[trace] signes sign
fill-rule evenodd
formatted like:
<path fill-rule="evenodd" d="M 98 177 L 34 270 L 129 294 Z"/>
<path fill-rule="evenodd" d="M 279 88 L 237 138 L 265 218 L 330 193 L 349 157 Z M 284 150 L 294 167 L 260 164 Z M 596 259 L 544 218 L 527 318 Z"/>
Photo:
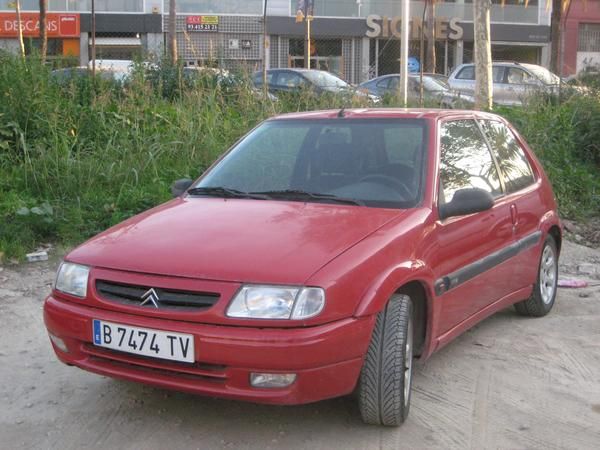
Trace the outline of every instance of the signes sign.
<path fill-rule="evenodd" d="M 191 32 L 213 31 L 214 32 L 218 31 L 219 23 L 219 16 L 186 16 L 186 31 Z"/>
<path fill-rule="evenodd" d="M 64 37 L 80 37 L 80 19 L 79 14 L 67 14 L 49 13 L 47 16 L 47 33 L 49 38 Z M 17 37 L 19 26 L 15 13 L 0 13 L 0 37 Z M 21 28 L 24 37 L 38 37 L 40 25 L 38 13 L 21 13 Z"/>

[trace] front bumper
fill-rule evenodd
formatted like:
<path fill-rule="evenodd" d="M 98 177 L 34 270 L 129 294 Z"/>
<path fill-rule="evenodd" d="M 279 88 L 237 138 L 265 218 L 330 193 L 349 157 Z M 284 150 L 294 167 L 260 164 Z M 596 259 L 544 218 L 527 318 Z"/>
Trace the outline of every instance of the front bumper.
<path fill-rule="evenodd" d="M 68 354 L 53 346 L 56 354 L 62 362 L 99 374 L 191 393 L 263 403 L 282 404 L 302 404 L 344 395 L 352 392 L 356 384 L 374 325 L 374 316 L 360 319 L 350 318 L 314 327 L 281 329 L 238 327 L 202 324 L 145 317 L 80 305 L 49 296 L 44 304 L 44 319 L 48 331 L 66 342 Z M 173 362 L 138 356 L 97 347 L 92 344 L 92 319 L 97 319 L 134 326 L 193 334 L 195 343 L 195 364 Z M 282 373 L 297 373 L 296 381 L 286 388 L 270 389 L 251 387 L 249 378 L 251 372 Z"/>

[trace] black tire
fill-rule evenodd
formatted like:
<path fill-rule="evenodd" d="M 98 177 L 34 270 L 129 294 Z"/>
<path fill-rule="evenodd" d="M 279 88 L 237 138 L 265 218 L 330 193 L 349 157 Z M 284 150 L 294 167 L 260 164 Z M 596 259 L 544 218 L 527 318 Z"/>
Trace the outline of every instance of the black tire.
<path fill-rule="evenodd" d="M 413 331 L 412 314 L 412 304 L 410 298 L 406 295 L 394 295 L 389 301 L 385 309 L 378 314 L 360 377 L 358 386 L 359 408 L 364 422 L 368 424 L 391 426 L 397 426 L 403 423 L 408 416 L 410 405 L 410 390 L 412 382 Z"/>
<path fill-rule="evenodd" d="M 542 247 L 538 269 L 537 279 L 532 294 L 529 298 L 514 305 L 517 312 L 521 315 L 535 317 L 542 317 L 549 313 L 553 306 L 555 301 L 557 291 L 558 271 L 558 254 L 556 244 L 552 236 L 548 235 L 546 238 Z M 552 262 L 549 261 L 548 256 L 551 256 Z"/>

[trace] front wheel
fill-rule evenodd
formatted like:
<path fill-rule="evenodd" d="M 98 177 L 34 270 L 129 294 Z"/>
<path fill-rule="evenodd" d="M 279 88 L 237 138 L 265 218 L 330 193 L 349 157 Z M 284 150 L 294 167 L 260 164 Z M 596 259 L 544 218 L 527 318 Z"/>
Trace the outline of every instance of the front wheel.
<path fill-rule="evenodd" d="M 557 291 L 558 271 L 558 254 L 556 244 L 552 236 L 546 236 L 542 250 L 538 271 L 538 277 L 532 293 L 529 299 L 523 301 L 515 304 L 515 308 L 518 313 L 522 315 L 537 317 L 542 317 L 549 313 L 553 306 L 555 301 Z"/>
<path fill-rule="evenodd" d="M 389 301 L 385 309 L 378 314 L 370 343 L 361 373 L 358 387 L 360 412 L 365 423 L 390 426 L 397 426 L 403 423 L 408 415 L 410 404 L 412 377 L 413 349 L 413 331 L 412 304 L 410 298 L 406 295 L 394 295 Z"/>

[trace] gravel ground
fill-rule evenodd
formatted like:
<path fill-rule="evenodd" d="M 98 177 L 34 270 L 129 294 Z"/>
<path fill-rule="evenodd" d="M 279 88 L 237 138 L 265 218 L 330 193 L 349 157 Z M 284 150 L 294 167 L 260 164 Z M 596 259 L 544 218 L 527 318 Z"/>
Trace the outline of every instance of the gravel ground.
<path fill-rule="evenodd" d="M 0 405 L 0 448 L 12 449 L 25 448 L 76 449 L 86 448 L 205 449 L 229 448 L 392 449 L 410 448 L 597 449 L 600 445 L 600 265 L 600 251 L 565 242 L 561 263 L 561 276 L 583 278 L 594 282 L 592 286 L 582 289 L 561 289 L 552 314 L 542 319 L 521 318 L 509 309 L 496 314 L 463 335 L 416 369 L 410 418 L 401 428 L 387 429 L 362 425 L 353 398 L 344 398 L 298 407 L 272 407 L 187 395 L 105 378 L 63 365 L 55 359 L 43 325 L 42 302 L 52 283 L 57 260 L 0 268 Z"/>

